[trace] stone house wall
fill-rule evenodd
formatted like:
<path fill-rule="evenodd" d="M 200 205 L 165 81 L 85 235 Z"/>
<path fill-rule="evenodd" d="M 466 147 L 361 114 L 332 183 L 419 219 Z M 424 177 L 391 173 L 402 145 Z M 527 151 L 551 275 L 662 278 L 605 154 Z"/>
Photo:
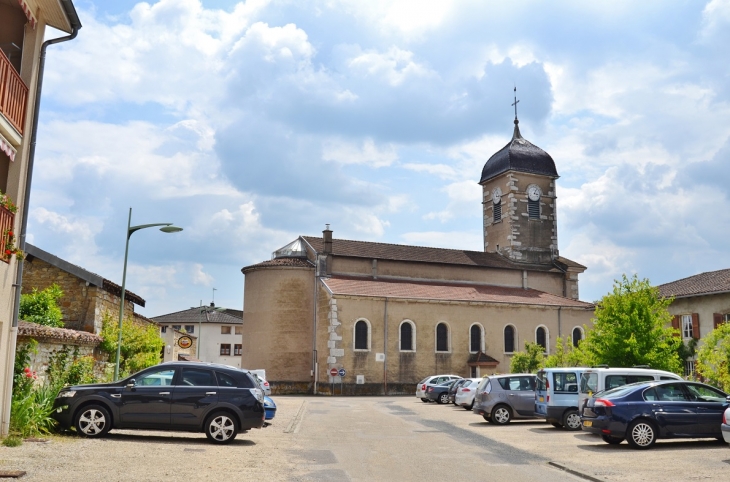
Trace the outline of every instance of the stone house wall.
<path fill-rule="evenodd" d="M 46 289 L 55 283 L 60 287 L 64 294 L 59 301 L 59 305 L 63 314 L 63 321 L 66 328 L 85 331 L 97 334 L 101 332 L 101 321 L 103 313 L 108 310 L 112 313 L 118 313 L 120 297 L 104 289 L 90 284 L 74 275 L 35 257 L 32 261 L 24 263 L 23 285 L 22 294 L 32 293 L 33 288 L 40 290 Z M 134 305 L 130 300 L 125 300 L 125 312 L 131 314 L 134 310 Z"/>

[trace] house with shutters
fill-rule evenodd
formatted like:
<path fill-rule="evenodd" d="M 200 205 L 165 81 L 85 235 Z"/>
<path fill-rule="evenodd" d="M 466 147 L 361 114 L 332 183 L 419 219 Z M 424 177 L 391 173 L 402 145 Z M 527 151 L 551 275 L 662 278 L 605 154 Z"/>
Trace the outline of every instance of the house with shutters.
<path fill-rule="evenodd" d="M 673 316 L 672 326 L 680 331 L 683 339 L 686 343 L 692 340 L 700 340 L 721 324 L 730 321 L 730 269 L 702 273 L 658 286 L 659 291 L 661 296 L 675 298 L 668 310 Z M 693 375 L 695 362 L 694 358 L 685 361 L 685 375 Z"/>

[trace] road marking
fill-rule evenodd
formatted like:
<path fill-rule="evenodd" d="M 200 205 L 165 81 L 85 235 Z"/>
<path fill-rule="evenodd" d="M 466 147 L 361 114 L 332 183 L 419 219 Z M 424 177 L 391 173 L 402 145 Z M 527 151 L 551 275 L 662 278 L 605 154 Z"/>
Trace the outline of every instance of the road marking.
<path fill-rule="evenodd" d="M 304 408 L 307 400 L 304 400 L 301 405 L 296 415 L 284 431 L 284 433 L 297 433 L 303 417 Z"/>
<path fill-rule="evenodd" d="M 548 464 L 563 471 L 592 482 L 605 482 L 602 480 L 591 476 L 568 468 L 562 465 L 555 462 L 549 461 Z"/>

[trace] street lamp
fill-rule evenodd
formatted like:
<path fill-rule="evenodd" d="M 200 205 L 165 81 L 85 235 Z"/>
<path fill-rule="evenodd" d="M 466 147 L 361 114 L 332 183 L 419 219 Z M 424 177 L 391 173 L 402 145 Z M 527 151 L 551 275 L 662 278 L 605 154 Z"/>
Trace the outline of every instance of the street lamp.
<path fill-rule="evenodd" d="M 130 206 L 124 261 L 123 277 L 121 291 L 120 309 L 119 310 L 118 335 L 114 376 L 114 381 L 118 380 L 119 376 L 120 354 L 121 345 L 125 295 L 126 276 L 129 240 L 132 234 L 139 230 L 152 227 L 163 226 L 160 230 L 166 233 L 173 233 L 182 231 L 182 228 L 174 226 L 172 223 L 160 223 L 131 226 L 131 219 L 132 209 Z"/>

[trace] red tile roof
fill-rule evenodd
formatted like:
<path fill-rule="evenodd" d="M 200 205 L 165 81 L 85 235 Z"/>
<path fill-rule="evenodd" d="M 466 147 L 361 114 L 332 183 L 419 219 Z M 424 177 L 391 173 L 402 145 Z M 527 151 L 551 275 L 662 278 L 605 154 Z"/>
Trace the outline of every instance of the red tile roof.
<path fill-rule="evenodd" d="M 658 286 L 659 291 L 661 296 L 666 297 L 682 297 L 702 295 L 724 292 L 730 292 L 730 269 L 725 269 L 716 271 L 702 273 Z"/>
<path fill-rule="evenodd" d="M 591 309 L 593 304 L 545 293 L 537 290 L 486 285 L 475 285 L 417 282 L 408 282 L 389 280 L 336 276 L 322 280 L 334 295 L 344 295 L 370 297 L 383 297 L 409 299 L 476 302 L 493 303 L 506 303 L 545 306 L 580 308 Z"/>
<path fill-rule="evenodd" d="M 338 239 L 333 239 L 332 252 L 335 256 L 356 257 L 389 260 L 449 264 L 511 269 L 521 269 L 552 270 L 557 268 L 550 265 L 529 265 L 514 263 L 500 254 L 474 251 L 405 245 Z M 316 251 L 321 253 L 324 247 L 324 243 L 322 237 L 303 236 L 304 240 L 312 246 Z M 568 266 L 584 270 L 587 268 L 566 258 L 559 257 L 558 261 Z"/>
<path fill-rule="evenodd" d="M 259 268 L 270 267 L 290 267 L 309 268 L 313 268 L 314 264 L 308 260 L 303 258 L 292 258 L 284 257 L 270 260 L 259 263 L 242 268 L 242 273 Z"/>
<path fill-rule="evenodd" d="M 77 345 L 92 346 L 96 346 L 100 344 L 102 340 L 100 336 L 87 332 L 68 329 L 51 327 L 24 321 L 19 321 L 18 326 L 18 337 L 32 338 L 41 341 L 61 343 L 67 343 Z"/>

